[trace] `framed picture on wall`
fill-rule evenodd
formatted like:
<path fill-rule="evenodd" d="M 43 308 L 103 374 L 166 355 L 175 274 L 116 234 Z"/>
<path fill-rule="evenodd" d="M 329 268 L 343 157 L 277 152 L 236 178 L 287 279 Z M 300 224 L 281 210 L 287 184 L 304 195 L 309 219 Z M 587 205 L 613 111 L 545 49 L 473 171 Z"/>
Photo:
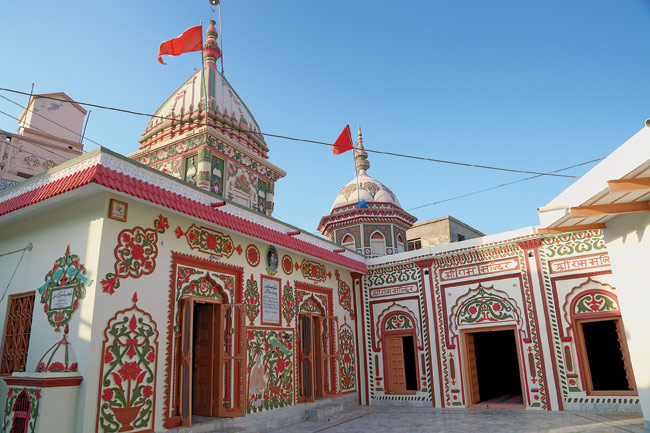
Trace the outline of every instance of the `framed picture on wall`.
<path fill-rule="evenodd" d="M 127 218 L 128 204 L 124 202 L 113 199 L 111 199 L 109 206 L 109 218 L 124 222 L 126 222 Z"/>

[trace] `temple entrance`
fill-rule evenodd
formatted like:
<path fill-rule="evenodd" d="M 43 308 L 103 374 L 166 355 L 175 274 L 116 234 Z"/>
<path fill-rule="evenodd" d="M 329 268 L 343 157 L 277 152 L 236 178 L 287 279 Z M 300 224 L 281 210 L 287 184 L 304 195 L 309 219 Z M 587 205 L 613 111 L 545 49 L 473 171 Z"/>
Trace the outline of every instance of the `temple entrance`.
<path fill-rule="evenodd" d="M 245 366 L 244 309 L 243 304 L 222 304 L 220 300 L 205 299 L 193 297 L 183 298 L 181 305 L 181 331 L 178 358 L 178 423 L 187 426 L 201 417 L 230 417 L 243 416 L 245 408 L 244 375 Z"/>
<path fill-rule="evenodd" d="M 500 327 L 477 330 L 470 330 L 463 332 L 465 349 L 466 381 L 468 392 L 468 404 L 524 406 L 520 365 L 516 339 L 515 328 Z"/>
<path fill-rule="evenodd" d="M 337 384 L 340 352 L 337 346 L 336 336 L 338 332 L 337 317 L 326 317 L 317 313 L 299 314 L 299 329 L 300 333 L 299 354 L 299 401 L 313 402 L 317 398 L 340 395 L 339 385 Z"/>
<path fill-rule="evenodd" d="M 622 323 L 620 317 L 611 318 L 607 317 L 593 320 L 578 321 L 578 344 L 580 348 L 585 374 L 586 389 L 588 394 L 595 395 L 599 393 L 610 395 L 636 394 L 636 388 L 627 350 Z"/>
<path fill-rule="evenodd" d="M 385 337 L 385 353 L 387 369 L 387 387 L 386 392 L 392 394 L 407 394 L 418 390 L 417 369 L 415 351 L 414 334 L 387 334 Z"/>
<path fill-rule="evenodd" d="M 193 344 L 193 354 L 192 411 L 193 415 L 212 417 L 214 407 L 213 400 L 214 391 L 218 389 L 217 380 L 218 376 L 215 372 L 215 367 L 218 363 L 219 352 L 215 350 L 217 346 L 215 341 L 218 329 L 215 329 L 217 304 L 194 304 Z"/>

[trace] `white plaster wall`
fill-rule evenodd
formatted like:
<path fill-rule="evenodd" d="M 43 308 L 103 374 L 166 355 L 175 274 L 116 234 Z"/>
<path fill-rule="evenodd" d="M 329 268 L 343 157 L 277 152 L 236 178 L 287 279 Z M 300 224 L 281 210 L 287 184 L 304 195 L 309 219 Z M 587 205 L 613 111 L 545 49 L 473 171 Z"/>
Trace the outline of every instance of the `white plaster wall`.
<path fill-rule="evenodd" d="M 133 294 L 137 291 L 138 307 L 151 314 L 157 325 L 158 341 L 155 417 L 155 431 L 163 430 L 164 398 L 166 351 L 168 335 L 168 311 L 172 252 L 177 252 L 230 265 L 244 268 L 243 284 L 253 276 L 259 284 L 262 274 L 267 275 L 265 263 L 268 244 L 230 232 L 206 222 L 194 220 L 180 214 L 148 204 L 130 197 L 107 193 L 104 198 L 106 207 L 110 198 L 115 198 L 128 204 L 128 220 L 124 222 L 105 218 L 100 242 L 101 249 L 97 267 L 97 278 L 98 289 L 94 306 L 95 310 L 93 320 L 88 333 L 91 337 L 87 386 L 86 392 L 80 401 L 80 411 L 86 415 L 77 423 L 77 431 L 95 431 L 100 380 L 101 359 L 105 328 L 115 312 L 131 307 Z M 154 273 L 136 278 L 120 278 L 120 286 L 113 295 L 104 293 L 99 283 L 109 272 L 114 273 L 115 258 L 114 253 L 119 233 L 123 230 L 136 227 L 152 228 L 159 214 L 169 219 L 169 227 L 164 234 L 158 234 L 158 252 Z M 229 258 L 213 256 L 190 248 L 185 236 L 177 237 L 174 230 L 179 226 L 185 232 L 192 224 L 209 228 L 230 235 L 235 246 L 241 245 L 243 251 L 251 243 L 258 247 L 262 256 L 260 264 L 253 268 L 246 262 L 245 251 L 240 255 L 236 252 Z M 327 272 L 332 274 L 323 282 L 316 282 L 303 278 L 301 272 L 294 267 L 292 274 L 286 275 L 279 264 L 278 273 L 273 277 L 281 279 L 281 289 L 288 281 L 295 289 L 296 281 L 331 289 L 334 315 L 339 318 L 339 326 L 347 322 L 356 333 L 350 314 L 339 305 L 338 285 L 335 275 L 336 268 L 328 263 L 313 259 L 324 264 Z M 287 253 L 299 264 L 305 256 L 280 248 L 276 246 L 280 260 Z M 349 271 L 338 268 L 342 279 L 352 288 L 352 280 Z M 295 329 L 295 318 L 287 330 Z M 354 366 L 359 370 L 360 364 L 357 358 Z M 259 316 L 254 325 L 259 326 Z M 282 318 L 282 327 L 287 326 Z"/>
<path fill-rule="evenodd" d="M 56 207 L 47 212 L 33 212 L 0 226 L 0 254 L 25 247 L 31 241 L 34 250 L 25 252 L 22 263 L 16 268 L 21 253 L 0 257 L 0 286 L 4 291 L 15 269 L 16 273 L 10 285 L 6 296 L 0 303 L 0 317 L 6 317 L 8 305 L 7 299 L 9 295 L 33 291 L 43 285 L 45 276 L 51 269 L 56 260 L 65 255 L 66 247 L 70 244 L 70 253 L 79 255 L 80 261 L 87 269 L 86 276 L 93 281 L 86 289 L 86 297 L 80 301 L 79 310 L 73 313 L 70 323 L 69 340 L 75 353 L 79 367 L 79 372 L 84 378 L 79 388 L 79 392 L 82 397 L 87 385 L 90 342 L 90 334 L 82 331 L 90 326 L 93 320 L 94 291 L 98 278 L 96 267 L 98 252 L 97 238 L 101 232 L 102 218 L 104 211 L 104 199 L 100 196 L 89 198 L 82 198 L 66 203 L 66 207 Z M 40 294 L 36 292 L 26 371 L 35 371 L 38 362 L 47 349 L 62 338 L 62 333 L 56 333 L 48 321 L 40 300 Z M 6 383 L 0 380 L 0 407 L 4 407 L 7 391 Z M 4 336 L 5 321 L 0 319 L 0 335 Z M 76 417 L 84 417 L 80 410 Z M 76 401 L 68 403 L 77 406 Z"/>
<path fill-rule="evenodd" d="M 628 344 L 646 427 L 650 429 L 650 316 L 647 311 L 650 303 L 650 212 L 645 212 L 619 216 L 607 222 L 605 237 L 613 271 L 612 278 L 616 286 Z"/>

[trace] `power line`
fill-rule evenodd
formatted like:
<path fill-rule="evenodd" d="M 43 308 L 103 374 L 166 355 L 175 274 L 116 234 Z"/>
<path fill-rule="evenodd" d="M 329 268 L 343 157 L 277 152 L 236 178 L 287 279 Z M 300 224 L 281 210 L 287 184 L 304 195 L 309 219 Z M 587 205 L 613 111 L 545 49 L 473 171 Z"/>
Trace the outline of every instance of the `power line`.
<path fill-rule="evenodd" d="M 41 146 L 40 148 L 59 157 L 64 158 L 66 157 L 51 150 Z M 7 116 L 16 120 L 20 120 L 19 119 L 5 112 L 0 110 L 0 114 Z M 13 137 L 16 137 L 25 140 L 29 140 L 26 138 L 16 134 L 12 134 L 8 133 L 9 134 Z M 47 132 L 35 127 L 32 128 L 35 129 L 41 132 L 48 134 Z M 32 153 L 30 152 L 24 151 L 27 153 Z M 32 155 L 39 156 L 35 154 L 34 154 Z"/>
<path fill-rule="evenodd" d="M 422 208 L 458 199 L 503 187 L 517 183 L 537 178 L 543 175 L 537 175 L 528 177 L 514 181 L 505 183 L 491 187 L 460 195 L 438 201 L 415 207 L 408 209 L 408 211 L 416 210 Z M 550 173 L 554 173 L 585 165 L 599 161 L 605 158 L 596 159 L 577 164 L 571 166 L 556 170 Z"/>
<path fill-rule="evenodd" d="M 462 166 L 510 172 L 543 176 L 549 176 L 571 178 L 576 178 L 576 176 L 558 174 L 553 172 L 549 173 L 490 166 L 486 165 L 466 163 L 432 158 L 381 151 L 369 149 L 365 149 L 366 152 L 426 161 Z M 187 120 L 183 120 L 119 108 L 78 101 L 74 101 L 75 103 L 92 107 L 135 115 L 172 121 L 182 123 L 192 124 L 200 126 L 212 126 L 207 123 Z M 331 147 L 335 144 L 319 141 L 299 138 L 275 134 L 259 132 L 221 125 L 219 128 L 265 136 L 289 140 L 323 145 Z M 28 93 L 6 88 L 0 88 L 0 90 L 17 94 L 26 95 Z M 71 101 L 44 95 L 39 95 L 44 98 L 64 102 L 69 102 Z"/>
<path fill-rule="evenodd" d="M 32 113 L 68 131 L 93 143 L 99 146 L 103 146 L 101 144 L 87 137 L 85 137 L 77 132 L 39 113 L 32 109 Z M 2 95 L 0 95 L 0 98 L 4 99 L 24 109 L 27 109 L 27 107 Z M 45 131 L 40 130 L 43 132 Z M 37 129 L 39 128 L 34 128 Z"/>

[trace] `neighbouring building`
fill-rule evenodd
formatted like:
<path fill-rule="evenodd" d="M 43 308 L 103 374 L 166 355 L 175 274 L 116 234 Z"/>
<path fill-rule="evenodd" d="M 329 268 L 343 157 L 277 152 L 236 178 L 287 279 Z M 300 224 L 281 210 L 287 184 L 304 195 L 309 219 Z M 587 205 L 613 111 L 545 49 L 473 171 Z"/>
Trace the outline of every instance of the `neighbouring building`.
<path fill-rule="evenodd" d="M 537 410 L 589 410 L 650 413 L 647 368 L 649 357 L 644 285 L 650 267 L 647 236 L 650 190 L 650 127 L 645 128 L 542 210 L 542 226 L 458 241 L 452 234 L 483 235 L 449 217 L 444 221 L 452 235 L 446 243 L 406 252 L 407 232 L 415 222 L 387 187 L 366 174 L 369 164 L 360 133 L 355 155 L 359 175 L 343 188 L 319 226 L 329 241 L 272 218 L 274 183 L 286 173 L 267 161 L 268 148 L 250 111 L 216 67 L 216 32 L 212 21 L 207 31 L 204 68 L 190 77 L 160 108 L 140 139 L 141 149 L 127 158 L 101 147 L 0 191 L 0 288 L 0 309 L 7 318 L 0 323 L 0 406 L 3 410 L 0 432 L 112 432 L 192 431 L 184 427 L 202 423 L 201 431 L 225 427 L 223 419 L 253 431 L 298 420 L 316 399 L 336 398 L 372 405 L 411 405 L 441 408 L 497 406 Z"/>
<path fill-rule="evenodd" d="M 437 246 L 453 242 L 457 242 L 484 236 L 485 234 L 464 223 L 451 216 L 442 217 L 416 223 L 406 232 L 408 247 L 408 251 L 411 251 L 430 246 Z"/>
<path fill-rule="evenodd" d="M 42 172 L 82 154 L 83 150 L 82 131 L 86 110 L 64 93 L 60 92 L 32 96 L 26 108 L 18 120 L 19 128 L 16 134 L 0 130 L 0 190 L 6 188 L 34 175 Z"/>

